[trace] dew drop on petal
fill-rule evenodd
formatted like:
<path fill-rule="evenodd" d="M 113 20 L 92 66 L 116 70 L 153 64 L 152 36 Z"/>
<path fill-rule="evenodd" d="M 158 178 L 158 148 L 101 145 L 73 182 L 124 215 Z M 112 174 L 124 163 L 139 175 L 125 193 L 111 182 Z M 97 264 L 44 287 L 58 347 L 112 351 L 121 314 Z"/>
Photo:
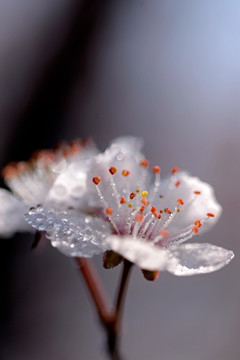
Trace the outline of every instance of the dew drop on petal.
<path fill-rule="evenodd" d="M 123 159 L 123 154 L 121 153 L 117 155 L 117 160 L 120 161 Z"/>

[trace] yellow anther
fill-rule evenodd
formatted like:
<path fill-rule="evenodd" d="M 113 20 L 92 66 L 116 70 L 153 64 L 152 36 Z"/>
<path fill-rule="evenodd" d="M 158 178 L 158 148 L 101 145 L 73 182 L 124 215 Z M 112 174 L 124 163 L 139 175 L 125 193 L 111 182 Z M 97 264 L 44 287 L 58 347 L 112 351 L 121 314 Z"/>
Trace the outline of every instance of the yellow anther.
<path fill-rule="evenodd" d="M 142 197 L 146 197 L 148 194 L 148 192 L 146 191 L 142 191 L 141 194 Z"/>

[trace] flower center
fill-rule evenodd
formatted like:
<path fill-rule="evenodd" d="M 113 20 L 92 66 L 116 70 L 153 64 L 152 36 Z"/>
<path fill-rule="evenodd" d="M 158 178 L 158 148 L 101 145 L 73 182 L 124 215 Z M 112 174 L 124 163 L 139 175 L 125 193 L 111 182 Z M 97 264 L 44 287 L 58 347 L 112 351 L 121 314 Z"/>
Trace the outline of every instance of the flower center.
<path fill-rule="evenodd" d="M 160 245 L 165 239 L 169 237 L 168 227 L 179 213 L 190 205 L 202 193 L 198 190 L 194 190 L 190 201 L 185 205 L 183 198 L 177 198 L 174 203 L 169 203 L 169 207 L 165 207 L 169 197 L 160 193 L 160 167 L 155 165 L 151 170 L 155 176 L 154 184 L 149 186 L 147 191 L 145 184 L 147 175 L 146 170 L 149 164 L 148 159 L 144 159 L 139 163 L 142 170 L 142 176 L 138 181 L 142 186 L 134 190 L 130 189 L 131 183 L 128 179 L 132 173 L 129 170 L 125 169 L 120 172 L 113 166 L 109 168 L 107 177 L 102 181 L 99 176 L 93 177 L 92 181 L 96 185 L 96 189 L 104 208 L 105 215 L 111 223 L 115 232 L 119 235 L 131 235 Z M 181 235 L 184 239 L 190 235 L 197 234 L 203 222 L 214 214 L 208 213 L 204 219 L 198 220 L 182 229 Z M 179 168 L 175 166 L 172 170 L 172 174 L 168 192 L 177 189 L 181 184 L 181 180 L 177 178 Z M 124 178 L 126 186 L 125 195 L 122 189 Z M 159 205 L 164 201 L 165 206 L 161 207 Z M 111 197 L 109 199 L 109 193 L 111 193 Z M 118 171 L 118 179 L 116 176 Z"/>

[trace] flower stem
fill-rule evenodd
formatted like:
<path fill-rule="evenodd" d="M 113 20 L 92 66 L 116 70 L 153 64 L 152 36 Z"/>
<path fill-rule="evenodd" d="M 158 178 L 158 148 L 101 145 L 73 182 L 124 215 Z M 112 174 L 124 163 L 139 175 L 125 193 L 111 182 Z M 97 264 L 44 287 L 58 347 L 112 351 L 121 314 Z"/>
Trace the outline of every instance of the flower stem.
<path fill-rule="evenodd" d="M 126 292 L 128 282 L 131 269 L 133 264 L 130 262 L 124 259 L 124 263 L 122 275 L 117 295 L 115 310 L 114 316 L 113 318 L 114 320 L 111 327 L 109 332 L 108 333 L 108 349 L 112 360 L 120 360 L 120 356 L 118 350 L 120 323 L 123 308 Z"/>
<path fill-rule="evenodd" d="M 77 257 L 76 261 L 81 272 L 87 285 L 96 307 L 101 321 L 104 326 L 111 321 L 110 316 L 112 308 L 110 301 L 97 273 L 94 267 L 89 259 Z"/>
<path fill-rule="evenodd" d="M 121 360 L 118 347 L 119 339 L 120 321 L 125 297 L 127 285 L 131 268 L 133 264 L 126 260 L 124 260 L 124 265 L 116 300 L 116 305 L 114 311 L 108 298 L 101 282 L 98 275 L 89 259 L 81 258 L 76 258 L 76 261 L 81 272 L 87 285 L 96 307 L 98 312 L 99 317 L 104 328 L 106 332 L 107 338 L 107 347 L 109 355 L 111 360 Z"/>

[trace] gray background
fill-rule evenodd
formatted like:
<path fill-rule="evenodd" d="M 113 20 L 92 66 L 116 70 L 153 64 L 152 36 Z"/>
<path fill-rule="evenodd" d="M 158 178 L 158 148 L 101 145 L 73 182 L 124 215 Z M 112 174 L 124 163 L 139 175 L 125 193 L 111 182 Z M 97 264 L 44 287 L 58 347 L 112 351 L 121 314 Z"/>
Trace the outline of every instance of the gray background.
<path fill-rule="evenodd" d="M 240 149 L 240 104 L 239 100 L 240 82 L 240 2 L 231 0 L 164 0 L 79 1 L 69 0 L 0 0 L 0 163 L 2 167 L 10 160 L 27 159 L 35 148 L 52 147 L 59 140 L 91 135 L 103 150 L 113 137 L 128 134 L 145 137 L 145 154 L 155 164 L 159 164 L 166 175 L 175 164 L 213 185 L 218 199 L 224 210 L 220 221 L 213 230 L 196 240 L 213 243 L 234 250 L 237 256 L 229 266 L 213 274 L 187 278 L 178 278 L 163 272 L 156 283 L 149 283 L 143 279 L 139 270 L 135 268 L 131 279 L 125 308 L 122 335 L 122 348 L 127 359 L 196 360 L 238 360 L 240 356 L 240 304 L 239 263 Z M 34 253 L 30 251 L 32 237 L 28 234 L 1 241 L 1 358 L 5 360 L 80 359 L 104 360 L 103 334 L 90 298 L 73 262 L 44 242 Z M 102 269 L 100 256 L 94 260 L 109 291 L 113 297 L 121 268 L 109 271 Z"/>

